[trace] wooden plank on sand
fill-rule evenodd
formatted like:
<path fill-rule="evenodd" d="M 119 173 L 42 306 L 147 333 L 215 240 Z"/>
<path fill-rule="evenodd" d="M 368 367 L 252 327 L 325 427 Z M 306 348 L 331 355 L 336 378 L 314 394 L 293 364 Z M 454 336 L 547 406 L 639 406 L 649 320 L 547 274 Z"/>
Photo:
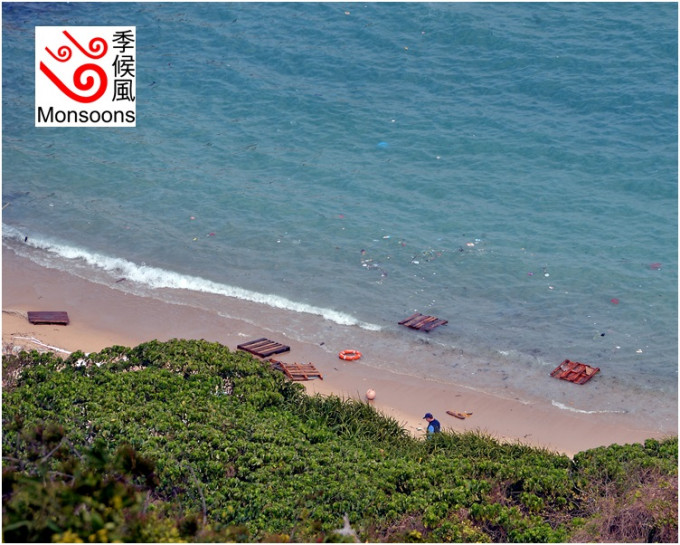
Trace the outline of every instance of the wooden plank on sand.
<path fill-rule="evenodd" d="M 461 419 L 465 419 L 472 415 L 474 413 L 468 412 L 461 412 L 449 410 L 447 410 L 446 413 L 457 418 Z"/>
<path fill-rule="evenodd" d="M 287 363 L 271 359 L 270 362 L 275 369 L 280 370 L 292 381 L 305 381 L 317 378 L 324 380 L 321 374 L 312 363 L 305 364 L 295 363 Z"/>
<path fill-rule="evenodd" d="M 28 321 L 33 324 L 50 324 L 67 325 L 70 323 L 67 311 L 28 311 Z"/>
<path fill-rule="evenodd" d="M 261 338 L 238 345 L 236 348 L 247 351 L 259 357 L 265 357 L 284 352 L 289 351 L 290 347 L 274 341 L 265 338 Z"/>

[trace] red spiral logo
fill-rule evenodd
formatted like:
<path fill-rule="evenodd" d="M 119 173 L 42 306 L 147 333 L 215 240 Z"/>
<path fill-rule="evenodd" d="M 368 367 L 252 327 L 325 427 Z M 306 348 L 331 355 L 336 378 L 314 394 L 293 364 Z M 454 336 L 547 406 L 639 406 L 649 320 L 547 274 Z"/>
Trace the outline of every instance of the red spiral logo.
<path fill-rule="evenodd" d="M 58 50 L 56 56 L 49 48 L 45 48 L 48 53 L 56 60 L 60 62 L 64 62 L 68 61 L 71 57 L 72 53 L 71 49 L 67 46 L 61 46 Z"/>
<path fill-rule="evenodd" d="M 84 92 L 88 92 L 95 89 L 94 93 L 89 95 L 81 95 L 70 88 L 46 65 L 41 60 L 40 70 L 67 96 L 73 100 L 82 103 L 92 103 L 102 97 L 106 90 L 108 82 L 106 72 L 98 65 L 91 63 L 82 64 L 74 71 L 73 82 L 77 90 Z M 80 43 L 65 29 L 62 33 L 74 44 L 83 55 L 94 60 L 101 59 L 109 49 L 105 40 L 98 36 L 89 41 L 87 49 L 83 48 Z M 56 56 L 47 46 L 45 50 L 58 62 L 64 63 L 71 59 L 72 51 L 68 45 L 59 46 Z M 83 76 L 86 71 L 93 71 L 98 77 L 99 85 L 96 89 L 96 78 L 91 75 Z"/>
<path fill-rule="evenodd" d="M 99 77 L 100 84 L 93 95 L 83 96 L 75 93 L 66 85 L 41 61 L 40 69 L 65 95 L 74 100 L 81 103 L 90 103 L 96 101 L 103 95 L 107 88 L 108 80 L 106 73 L 100 66 L 90 63 L 79 66 L 76 70 L 73 78 L 75 87 L 81 91 L 88 92 L 95 86 L 95 78 L 92 76 L 87 76 L 83 81 L 83 73 L 89 70 L 94 71 Z"/>
<path fill-rule="evenodd" d="M 105 40 L 100 37 L 95 37 L 88 43 L 89 51 L 84 49 L 73 37 L 69 32 L 64 30 L 63 33 L 84 55 L 96 60 L 104 56 L 108 50 L 108 46 Z"/>

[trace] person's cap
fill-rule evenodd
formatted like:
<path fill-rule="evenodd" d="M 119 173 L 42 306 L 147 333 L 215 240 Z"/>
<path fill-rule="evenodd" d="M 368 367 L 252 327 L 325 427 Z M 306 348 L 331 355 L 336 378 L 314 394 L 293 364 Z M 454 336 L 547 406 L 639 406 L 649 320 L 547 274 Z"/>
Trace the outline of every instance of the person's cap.
<path fill-rule="evenodd" d="M 433 418 L 433 415 L 429 412 L 424 415 L 423 419 L 432 418 Z"/>

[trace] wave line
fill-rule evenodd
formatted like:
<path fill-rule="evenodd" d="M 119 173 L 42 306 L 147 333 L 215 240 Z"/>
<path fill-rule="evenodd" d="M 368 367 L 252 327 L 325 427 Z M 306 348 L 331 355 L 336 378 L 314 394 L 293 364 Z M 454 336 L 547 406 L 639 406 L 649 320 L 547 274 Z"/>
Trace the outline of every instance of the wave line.
<path fill-rule="evenodd" d="M 209 280 L 198 276 L 187 275 L 157 267 L 137 264 L 122 258 L 110 256 L 42 238 L 27 239 L 15 228 L 3 224 L 3 240 L 12 240 L 26 244 L 36 249 L 41 250 L 66 261 L 79 261 L 92 268 L 101 270 L 113 277 L 122 277 L 152 289 L 159 289 L 163 288 L 188 290 L 229 297 L 266 305 L 275 308 L 301 313 L 317 315 L 341 325 L 355 325 L 370 331 L 378 331 L 383 329 L 378 325 L 362 321 L 352 315 L 339 311 L 292 300 L 275 294 L 258 292 Z"/>

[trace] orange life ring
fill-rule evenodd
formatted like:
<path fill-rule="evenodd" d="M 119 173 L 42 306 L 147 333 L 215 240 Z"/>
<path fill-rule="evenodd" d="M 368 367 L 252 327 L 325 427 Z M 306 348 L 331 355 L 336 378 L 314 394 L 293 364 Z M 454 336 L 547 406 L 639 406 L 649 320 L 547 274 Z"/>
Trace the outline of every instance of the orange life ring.
<path fill-rule="evenodd" d="M 339 358 L 348 361 L 354 361 L 359 359 L 362 355 L 359 351 L 355 350 L 344 350 L 339 353 Z"/>

